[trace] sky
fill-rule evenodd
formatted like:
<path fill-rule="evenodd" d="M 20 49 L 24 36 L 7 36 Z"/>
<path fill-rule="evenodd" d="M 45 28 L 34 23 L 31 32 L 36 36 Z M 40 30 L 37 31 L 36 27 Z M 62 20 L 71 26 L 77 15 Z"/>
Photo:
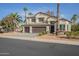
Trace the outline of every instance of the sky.
<path fill-rule="evenodd" d="M 27 12 L 29 13 L 30 12 L 34 14 L 40 12 L 44 12 L 45 13 L 49 10 L 54 12 L 54 15 L 56 15 L 57 8 L 57 4 L 53 3 L 0 3 L 0 20 L 4 17 L 11 13 L 15 13 L 16 11 L 20 16 L 21 14 L 23 21 L 24 19 L 24 13 L 23 8 L 25 7 L 29 10 Z M 60 13 L 61 17 L 65 18 L 69 20 L 71 19 L 71 18 L 74 14 L 78 14 L 79 16 L 79 3 L 61 3 L 60 6 Z"/>

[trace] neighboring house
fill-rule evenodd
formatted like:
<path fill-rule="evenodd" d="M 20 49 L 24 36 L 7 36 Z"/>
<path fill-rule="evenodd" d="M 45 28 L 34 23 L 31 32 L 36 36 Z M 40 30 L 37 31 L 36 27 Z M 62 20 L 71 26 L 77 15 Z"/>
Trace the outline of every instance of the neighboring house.
<path fill-rule="evenodd" d="M 25 21 L 24 30 L 22 31 L 29 33 L 38 33 L 46 31 L 46 32 L 51 33 L 56 33 L 56 22 L 57 24 L 56 20 L 57 22 L 57 17 L 55 16 L 50 16 L 49 14 L 40 12 L 34 15 L 31 15 L 27 16 L 27 20 Z M 59 20 L 59 31 L 62 32 L 71 31 L 71 22 L 70 21 L 63 18 Z"/>

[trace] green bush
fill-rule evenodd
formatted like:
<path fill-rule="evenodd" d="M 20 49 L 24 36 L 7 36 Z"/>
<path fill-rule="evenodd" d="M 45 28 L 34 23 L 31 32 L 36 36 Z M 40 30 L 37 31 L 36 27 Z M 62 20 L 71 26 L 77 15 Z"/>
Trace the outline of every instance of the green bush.
<path fill-rule="evenodd" d="M 69 38 L 73 38 L 77 36 L 79 36 L 79 31 L 74 31 L 76 32 L 73 31 L 71 32 L 65 32 L 66 36 Z"/>
<path fill-rule="evenodd" d="M 38 35 L 40 36 L 48 33 L 45 31 L 44 32 L 40 32 Z"/>
<path fill-rule="evenodd" d="M 19 31 L 22 32 L 23 32 L 23 30 Z"/>
<path fill-rule="evenodd" d="M 69 39 L 71 36 L 71 32 L 65 32 L 66 35 Z"/>
<path fill-rule="evenodd" d="M 39 33 L 38 36 L 41 36 L 42 34 L 43 33 Z"/>
<path fill-rule="evenodd" d="M 45 32 L 42 32 L 42 34 L 45 34 Z"/>
<path fill-rule="evenodd" d="M 72 25 L 71 28 L 72 31 L 79 31 L 79 24 L 74 24 L 76 25 Z"/>
<path fill-rule="evenodd" d="M 41 33 L 43 34 L 47 34 L 47 32 L 45 31 L 43 32 Z"/>
<path fill-rule="evenodd" d="M 76 35 L 79 36 L 79 31 L 78 32 L 77 30 Z"/>

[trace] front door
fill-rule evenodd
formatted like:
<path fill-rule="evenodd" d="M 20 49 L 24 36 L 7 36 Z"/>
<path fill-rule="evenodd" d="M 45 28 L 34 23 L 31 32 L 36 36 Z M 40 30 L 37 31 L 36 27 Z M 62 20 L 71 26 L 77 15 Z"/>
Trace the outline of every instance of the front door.
<path fill-rule="evenodd" d="M 50 33 L 53 33 L 54 31 L 54 25 L 51 25 Z"/>
<path fill-rule="evenodd" d="M 50 23 L 51 25 L 50 29 L 50 33 L 54 33 L 54 27 L 55 21 L 51 21 Z"/>

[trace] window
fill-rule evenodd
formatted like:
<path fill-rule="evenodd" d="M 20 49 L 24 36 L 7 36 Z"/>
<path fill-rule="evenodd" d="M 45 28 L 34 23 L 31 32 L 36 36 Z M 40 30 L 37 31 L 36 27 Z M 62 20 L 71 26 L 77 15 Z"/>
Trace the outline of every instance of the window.
<path fill-rule="evenodd" d="M 37 20 L 34 18 L 32 18 L 32 22 L 35 22 Z"/>
<path fill-rule="evenodd" d="M 44 18 L 42 17 L 43 18 L 38 18 L 39 20 L 39 22 L 44 22 Z"/>
<path fill-rule="evenodd" d="M 65 24 L 60 24 L 60 30 L 65 30 Z"/>

